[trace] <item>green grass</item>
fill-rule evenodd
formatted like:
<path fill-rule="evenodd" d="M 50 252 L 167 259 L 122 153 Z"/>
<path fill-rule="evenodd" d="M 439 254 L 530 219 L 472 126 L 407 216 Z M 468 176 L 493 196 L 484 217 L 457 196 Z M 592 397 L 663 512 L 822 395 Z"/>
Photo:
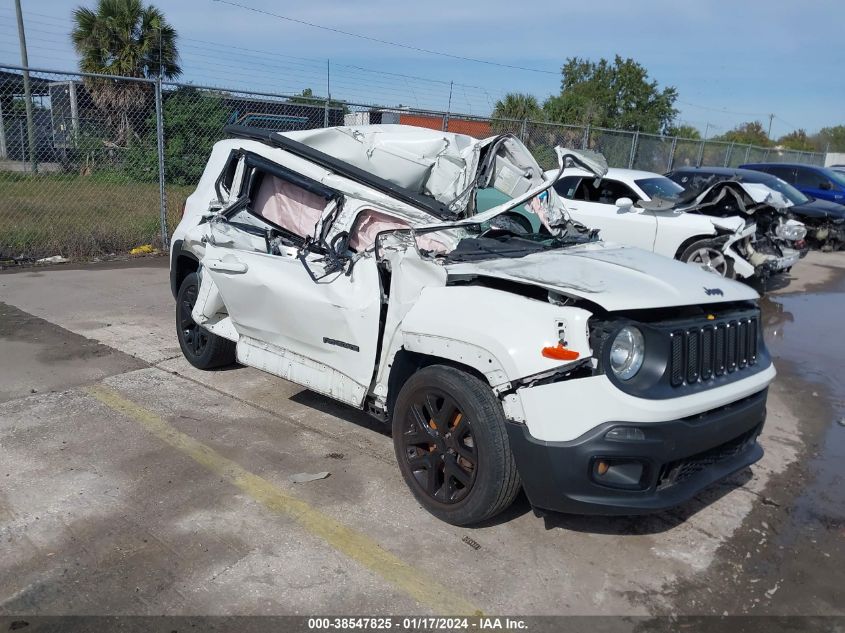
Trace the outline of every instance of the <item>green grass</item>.
<path fill-rule="evenodd" d="M 125 178 L 60 174 L 33 175 L 14 173 L 0 173 L 0 258 L 19 257 L 38 258 L 60 254 L 66 257 L 81 259 L 110 254 L 121 254 L 136 246 L 150 243 L 161 248 L 158 183 L 129 182 Z M 184 200 L 194 188 L 182 186 L 168 186 L 168 224 L 172 229 L 178 221 Z"/>

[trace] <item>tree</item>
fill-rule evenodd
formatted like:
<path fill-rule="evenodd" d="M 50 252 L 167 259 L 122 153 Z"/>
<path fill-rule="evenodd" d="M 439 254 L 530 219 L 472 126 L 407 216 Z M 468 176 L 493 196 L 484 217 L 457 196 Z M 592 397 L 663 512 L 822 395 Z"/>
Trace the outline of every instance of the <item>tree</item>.
<path fill-rule="evenodd" d="M 715 136 L 712 140 L 730 142 L 738 144 L 768 147 L 772 144 L 763 125 L 760 121 L 742 123 L 733 129 L 719 136 Z"/>
<path fill-rule="evenodd" d="M 815 146 L 808 136 L 804 129 L 799 129 L 783 136 L 777 141 L 777 145 L 781 146 L 788 149 L 811 152 L 815 150 Z"/>
<path fill-rule="evenodd" d="M 845 125 L 840 125 L 836 126 L 822 128 L 817 134 L 811 137 L 817 151 L 845 152 Z"/>
<path fill-rule="evenodd" d="M 678 112 L 674 107 L 678 92 L 673 86 L 659 89 L 657 81 L 649 81 L 647 69 L 631 59 L 624 59 L 617 55 L 612 63 L 603 58 L 597 62 L 578 58 L 568 58 L 562 68 L 561 95 L 548 98 L 543 107 L 549 120 L 565 123 L 572 123 L 656 133 L 666 133 Z"/>
<path fill-rule="evenodd" d="M 492 114 L 492 118 L 497 119 L 509 119 L 542 121 L 544 117 L 543 109 L 537 99 L 532 95 L 525 93 L 507 93 L 503 99 L 497 101 Z"/>
<path fill-rule="evenodd" d="M 180 87 L 174 91 L 163 94 L 164 137 L 165 141 L 164 152 L 165 171 L 168 183 L 180 185 L 191 185 L 196 183 L 202 174 L 214 143 L 218 140 L 230 114 L 219 94 L 190 87 Z M 155 113 L 151 113 L 146 122 L 145 131 L 139 142 L 132 145 L 128 154 L 127 170 L 134 179 L 152 181 L 158 180 L 158 162 Z"/>
<path fill-rule="evenodd" d="M 680 124 L 682 125 L 672 126 L 666 131 L 669 136 L 674 136 L 682 139 L 699 140 L 701 139 L 701 133 L 696 127 L 686 124 Z"/>
<path fill-rule="evenodd" d="M 74 26 L 71 35 L 74 48 L 80 56 L 79 68 L 84 72 L 138 78 L 160 77 L 171 80 L 181 74 L 176 43 L 177 33 L 166 21 L 162 12 L 153 6 L 144 6 L 141 0 L 99 0 L 95 10 L 80 6 L 73 11 Z M 152 95 L 152 89 L 147 83 L 96 78 L 85 78 L 85 84 L 95 103 L 104 113 L 115 135 L 114 142 L 123 146 L 133 136 L 134 125 L 142 121 Z"/>

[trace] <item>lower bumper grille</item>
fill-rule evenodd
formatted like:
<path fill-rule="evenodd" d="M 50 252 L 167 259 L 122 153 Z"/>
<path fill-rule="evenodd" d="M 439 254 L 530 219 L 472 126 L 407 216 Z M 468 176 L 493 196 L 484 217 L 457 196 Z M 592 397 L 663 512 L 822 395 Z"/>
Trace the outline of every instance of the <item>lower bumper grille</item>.
<path fill-rule="evenodd" d="M 662 490 L 680 483 L 713 466 L 737 456 L 749 447 L 755 441 L 760 430 L 759 426 L 723 444 L 690 457 L 665 464 L 661 469 L 657 483 L 657 490 Z"/>

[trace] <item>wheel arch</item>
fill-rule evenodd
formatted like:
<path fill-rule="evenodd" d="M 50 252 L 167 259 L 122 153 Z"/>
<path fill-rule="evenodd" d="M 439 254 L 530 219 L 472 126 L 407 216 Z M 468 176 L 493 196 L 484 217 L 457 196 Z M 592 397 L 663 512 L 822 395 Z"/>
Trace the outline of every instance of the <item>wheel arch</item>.
<path fill-rule="evenodd" d="M 172 258 L 170 270 L 170 281 L 172 294 L 175 299 L 183 280 L 190 274 L 198 271 L 199 267 L 199 261 L 193 253 L 182 249 L 182 240 L 176 240 L 172 246 Z"/>
<path fill-rule="evenodd" d="M 423 368 L 434 365 L 444 365 L 463 371 L 479 379 L 489 385 L 489 379 L 480 371 L 472 366 L 453 359 L 442 356 L 407 350 L 402 348 L 395 355 L 391 364 L 388 380 L 388 390 L 386 400 L 388 419 L 392 416 L 396 400 L 403 386 L 412 375 Z"/>
<path fill-rule="evenodd" d="M 688 247 L 698 241 L 705 240 L 712 240 L 715 236 L 712 234 L 700 234 L 688 238 L 681 243 L 675 254 L 674 259 L 679 260 Z"/>

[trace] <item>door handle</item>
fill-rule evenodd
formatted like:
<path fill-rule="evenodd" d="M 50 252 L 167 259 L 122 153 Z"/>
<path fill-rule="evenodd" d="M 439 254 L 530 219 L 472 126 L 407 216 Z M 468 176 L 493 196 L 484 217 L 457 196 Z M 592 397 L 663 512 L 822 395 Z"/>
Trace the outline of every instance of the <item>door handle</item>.
<path fill-rule="evenodd" d="M 248 268 L 247 264 L 244 263 L 237 260 L 211 260 L 204 263 L 209 269 L 220 272 L 225 273 L 241 274 L 247 272 Z"/>

